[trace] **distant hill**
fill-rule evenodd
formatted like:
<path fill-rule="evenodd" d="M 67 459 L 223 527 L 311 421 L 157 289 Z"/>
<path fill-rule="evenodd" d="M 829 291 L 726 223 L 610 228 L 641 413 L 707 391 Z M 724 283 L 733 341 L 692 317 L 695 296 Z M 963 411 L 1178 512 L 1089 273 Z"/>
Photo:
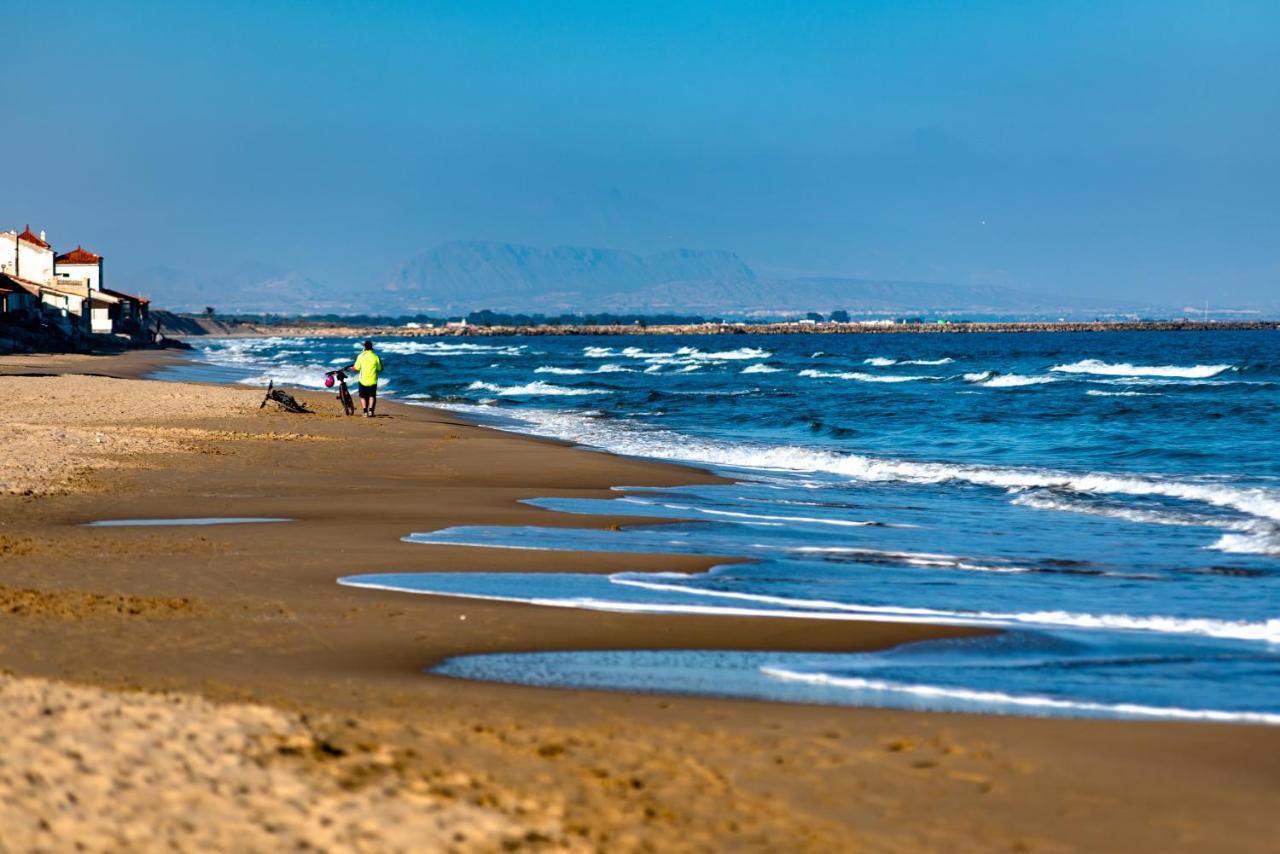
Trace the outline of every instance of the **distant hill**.
<path fill-rule="evenodd" d="M 852 313 L 909 314 L 948 313 L 1013 316 L 1088 315 L 1109 311 L 1147 312 L 1150 307 L 1066 297 L 1047 297 L 1002 287 L 840 278 L 764 278 L 731 251 L 676 249 L 645 256 L 618 250 L 570 246 L 540 248 L 499 242 L 462 241 L 443 244 L 409 258 L 381 282 L 329 285 L 271 264 L 244 264 L 221 273 L 197 276 L 157 266 L 115 286 L 152 296 L 166 309 L 200 311 L 208 304 L 222 313 L 253 312 L 296 314 L 375 312 L 382 315 L 423 314 L 461 314 L 480 309 L 553 314 L 594 311 L 649 312 L 718 315 L 765 315 L 843 309 Z"/>
<path fill-rule="evenodd" d="M 629 295 L 642 294 L 646 289 L 666 285 L 685 291 L 700 285 L 732 285 L 755 282 L 755 272 L 731 252 L 676 249 L 646 257 L 617 250 L 564 246 L 545 249 L 494 242 L 450 242 L 421 253 L 403 264 L 385 287 L 393 299 L 406 306 L 426 311 L 466 310 L 481 307 L 509 310 L 595 310 L 621 306 Z"/>
<path fill-rule="evenodd" d="M 230 269 L 197 275 L 162 265 L 148 267 L 119 281 L 111 280 L 107 285 L 151 298 L 161 307 L 178 311 L 201 311 L 207 306 L 212 306 L 222 313 L 247 312 L 264 312 L 298 314 L 353 310 L 359 307 L 358 295 L 326 286 L 297 272 L 267 263 L 245 263 Z"/>

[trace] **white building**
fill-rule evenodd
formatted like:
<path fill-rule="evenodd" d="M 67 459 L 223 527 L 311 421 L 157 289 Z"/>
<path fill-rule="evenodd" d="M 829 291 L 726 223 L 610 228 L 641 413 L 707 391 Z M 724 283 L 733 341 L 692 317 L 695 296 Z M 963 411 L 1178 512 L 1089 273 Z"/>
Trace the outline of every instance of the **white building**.
<path fill-rule="evenodd" d="M 28 224 L 21 234 L 14 231 L 0 232 L 0 273 L 4 273 L 20 279 L 41 285 L 48 284 L 54 277 L 54 253 L 43 232 L 39 235 L 33 234 Z"/>
<path fill-rule="evenodd" d="M 110 311 L 112 305 L 118 304 L 119 300 L 103 292 L 102 257 L 86 250 L 78 245 L 74 251 L 55 256 L 54 274 L 56 279 L 54 287 L 83 284 L 87 290 L 90 298 L 90 331 L 94 333 L 110 334 L 114 329 Z"/>
<path fill-rule="evenodd" d="M 73 251 L 55 256 L 54 274 L 60 279 L 85 280 L 92 290 L 102 290 L 102 257 L 77 246 Z"/>

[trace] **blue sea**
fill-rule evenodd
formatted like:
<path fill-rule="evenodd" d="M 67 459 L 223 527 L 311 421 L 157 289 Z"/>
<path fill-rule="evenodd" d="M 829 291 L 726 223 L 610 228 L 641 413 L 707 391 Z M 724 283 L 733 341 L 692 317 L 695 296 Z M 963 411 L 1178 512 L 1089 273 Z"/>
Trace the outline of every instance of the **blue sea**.
<path fill-rule="evenodd" d="M 533 503 L 563 513 L 624 515 L 654 520 L 618 531 L 565 528 L 464 527 L 403 532 L 410 541 L 497 548 L 729 555 L 747 559 L 697 574 L 634 572 L 606 575 L 432 572 L 432 551 L 424 549 L 420 573 L 342 578 L 346 585 L 536 603 L 544 607 L 960 624 L 1005 629 L 991 636 L 910 644 L 880 653 L 821 654 L 688 651 L 558 652 L 467 656 L 444 662 L 437 673 L 502 682 L 749 697 L 786 701 L 1005 713 L 1280 723 L 1280 331 L 381 339 L 387 397 L 460 411 L 503 429 L 564 439 L 601 451 L 698 464 L 733 479 L 733 485 L 644 490 L 619 483 L 611 500 L 545 498 Z M 324 371 L 351 360 L 357 341 L 313 338 L 200 340 L 203 377 L 321 388 Z"/>

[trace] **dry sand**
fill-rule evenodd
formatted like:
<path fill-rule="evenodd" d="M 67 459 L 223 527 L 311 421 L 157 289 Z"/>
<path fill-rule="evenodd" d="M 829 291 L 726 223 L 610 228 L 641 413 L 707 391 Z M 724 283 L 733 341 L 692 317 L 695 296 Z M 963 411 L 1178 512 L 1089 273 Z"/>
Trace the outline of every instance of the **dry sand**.
<path fill-rule="evenodd" d="M 405 781 L 389 773 L 397 758 L 384 749 L 350 752 L 316 735 L 301 716 L 262 705 L 216 704 L 188 695 L 129 694 L 8 676 L 0 678 L 0 719 L 5 725 L 6 747 L 0 754 L 0 846 L 7 850 L 223 850 L 488 851 L 539 843 L 562 845 L 569 842 L 541 804 L 533 804 L 540 818 L 521 817 L 527 804 L 503 804 L 501 810 L 459 801 L 447 787 L 469 785 L 465 772 L 436 784 L 423 780 Z"/>
<path fill-rule="evenodd" d="M 111 739 L 73 734 L 100 714 L 70 715 L 69 740 L 33 738 L 32 696 L 71 688 L 9 677 L 0 693 L 0 730 L 11 734 L 0 770 L 0 802 L 26 804 L 0 821 L 0 848 L 63 847 L 90 836 L 106 847 L 241 848 L 172 804 L 184 803 L 243 824 L 246 841 L 276 813 L 287 839 L 390 849 L 418 805 L 427 828 L 410 846 L 437 849 L 457 826 L 469 827 L 468 843 L 626 850 L 1193 850 L 1260 851 L 1272 847 L 1280 792 L 1280 731 L 1262 727 L 997 718 L 496 686 L 426 676 L 422 670 L 444 657 L 471 651 L 596 648 L 870 649 L 963 630 L 911 625 L 609 614 L 351 590 L 333 584 L 340 574 L 424 569 L 611 572 L 626 568 L 698 571 L 714 561 L 696 557 L 514 552 L 405 544 L 403 534 L 467 523 L 609 526 L 625 519 L 583 519 L 520 505 L 516 499 L 547 495 L 602 496 L 611 484 L 666 485 L 713 479 L 696 471 L 597 454 L 478 428 L 431 410 L 385 405 L 385 419 L 342 418 L 329 396 L 307 396 L 321 414 L 301 416 L 256 409 L 261 391 L 72 377 L 0 377 L 0 393 L 21 404 L 0 413 L 0 481 L 10 485 L 0 497 L 0 664 L 20 674 L 105 687 L 57 704 L 122 710 Z M 91 519 L 211 515 L 288 517 L 284 524 L 211 528 L 84 529 Z M 135 354 L 118 360 L 0 359 L 0 372 L 135 374 L 152 363 Z M 90 807 L 128 772 L 134 779 L 118 810 Z M 61 786 L 40 791 L 28 776 L 55 767 Z M 332 804 L 345 818 L 326 828 L 318 804 Z M 250 781 L 242 798 L 223 777 Z M 190 752 L 173 736 L 197 730 Z M 133 722 L 160 715 L 151 735 Z M 83 741 L 78 762 L 60 752 Z M 67 808 L 66 791 L 86 806 Z M 111 752 L 121 738 L 135 750 Z"/>

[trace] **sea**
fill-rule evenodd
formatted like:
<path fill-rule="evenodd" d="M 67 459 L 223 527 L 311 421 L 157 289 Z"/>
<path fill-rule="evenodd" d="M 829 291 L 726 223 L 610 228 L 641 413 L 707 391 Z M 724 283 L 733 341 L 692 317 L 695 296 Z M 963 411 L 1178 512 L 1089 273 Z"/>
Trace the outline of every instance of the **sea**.
<path fill-rule="evenodd" d="M 566 440 L 596 451 L 693 464 L 729 477 L 730 484 L 657 489 L 618 484 L 608 499 L 541 498 L 529 502 L 560 513 L 622 515 L 648 521 L 621 529 L 475 526 L 404 531 L 408 541 L 503 549 L 713 555 L 731 559 L 702 574 L 628 571 L 611 575 L 437 572 L 425 547 L 419 572 L 344 577 L 354 598 L 364 588 L 532 603 L 542 607 L 804 619 L 938 623 L 1000 629 L 969 638 L 911 643 L 881 652 L 822 653 L 685 650 L 563 651 L 461 656 L 432 671 L 453 677 L 535 685 L 752 698 L 776 701 L 990 713 L 1280 724 L 1280 331 L 1225 331 L 388 338 L 376 342 L 384 363 L 383 395 L 401 402 L 455 410 L 499 429 Z M 199 365 L 169 370 L 172 378 L 323 388 L 324 371 L 349 362 L 360 343 L 346 338 L 198 339 Z"/>

